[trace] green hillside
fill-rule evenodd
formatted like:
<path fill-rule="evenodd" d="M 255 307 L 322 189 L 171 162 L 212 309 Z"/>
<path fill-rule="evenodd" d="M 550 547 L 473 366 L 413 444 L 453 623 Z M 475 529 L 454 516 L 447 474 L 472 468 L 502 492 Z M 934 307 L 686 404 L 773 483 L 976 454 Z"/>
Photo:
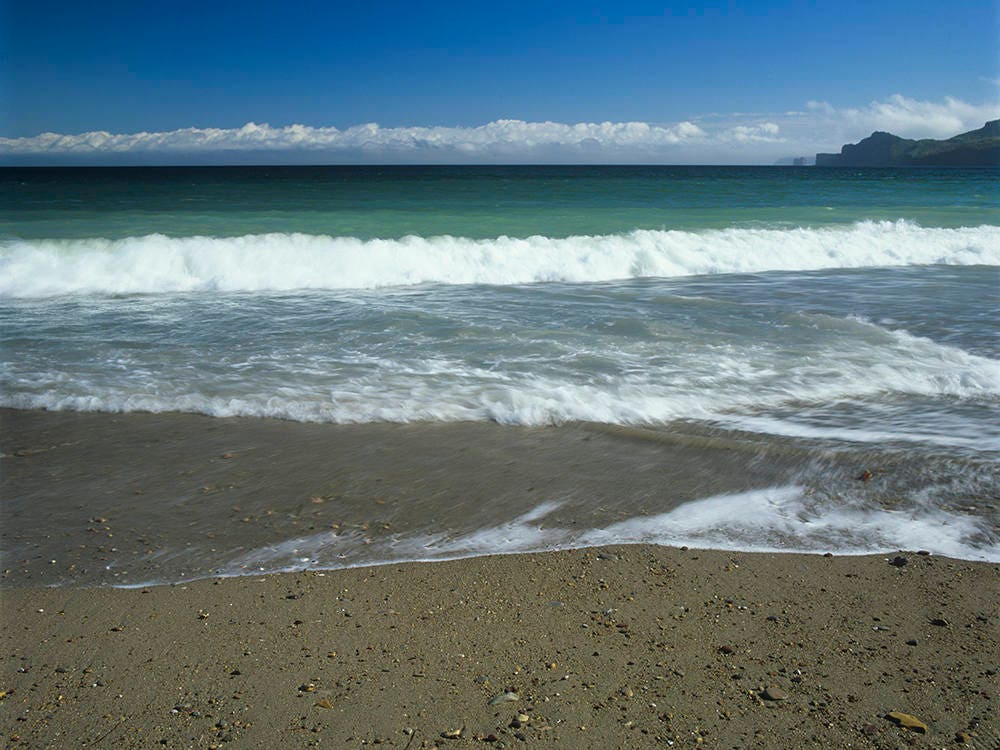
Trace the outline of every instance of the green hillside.
<path fill-rule="evenodd" d="M 1000 166 L 1000 119 L 985 123 L 983 128 L 958 135 L 945 140 L 926 139 L 916 140 L 902 138 L 889 133 L 878 131 L 858 143 L 844 145 L 839 154 L 816 154 L 816 166 L 847 166 L 852 167 L 875 166 Z"/>

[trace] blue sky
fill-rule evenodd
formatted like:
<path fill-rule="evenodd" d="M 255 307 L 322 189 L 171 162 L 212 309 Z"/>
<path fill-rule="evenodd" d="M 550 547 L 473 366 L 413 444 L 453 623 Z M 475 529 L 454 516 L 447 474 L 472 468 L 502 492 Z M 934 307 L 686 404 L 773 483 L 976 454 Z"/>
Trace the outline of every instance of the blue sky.
<path fill-rule="evenodd" d="M 158 153 L 183 162 L 185 129 L 218 129 L 232 134 L 195 138 L 190 147 L 201 154 L 278 151 L 299 160 L 419 160 L 427 155 L 445 160 L 516 158 L 521 137 L 528 157 L 593 160 L 608 146 L 607 156 L 688 157 L 695 160 L 756 161 L 862 137 L 884 120 L 903 134 L 942 137 L 950 127 L 977 127 L 998 111 L 998 20 L 995 0 L 838 2 L 825 1 L 677 3 L 483 2 L 121 2 L 83 3 L 7 0 L 3 6 L 0 153 L 90 148 L 89 159 L 125 149 L 135 158 Z M 558 147 L 573 131 L 506 130 L 503 149 L 484 150 L 490 136 L 473 129 L 508 120 L 559 125 L 644 123 L 663 130 L 650 140 L 637 131 L 612 138 L 590 130 L 561 152 Z M 118 134 L 176 134 L 155 140 L 28 141 L 44 131 L 70 136 L 94 131 Z M 337 140 L 330 133 L 377 122 L 380 136 Z M 249 122 L 272 127 L 269 134 L 232 135 Z M 281 131 L 300 124 L 307 130 Z"/>

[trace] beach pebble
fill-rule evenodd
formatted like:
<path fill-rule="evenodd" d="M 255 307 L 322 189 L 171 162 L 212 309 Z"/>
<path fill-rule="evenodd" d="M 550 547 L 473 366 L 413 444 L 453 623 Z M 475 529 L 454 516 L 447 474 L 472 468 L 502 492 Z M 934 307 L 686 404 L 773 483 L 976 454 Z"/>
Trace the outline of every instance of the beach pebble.
<path fill-rule="evenodd" d="M 913 715 L 896 711 L 892 711 L 887 714 L 887 718 L 893 722 L 898 726 L 920 733 L 926 733 L 928 730 L 928 725 Z"/>
<path fill-rule="evenodd" d="M 909 561 L 906 557 L 902 556 L 896 556 L 889 561 L 889 565 L 896 567 L 903 567 L 907 565 Z"/>
<path fill-rule="evenodd" d="M 441 733 L 441 736 L 446 739 L 457 739 L 461 737 L 464 730 L 464 726 L 456 729 L 447 730 Z"/>
<path fill-rule="evenodd" d="M 761 694 L 764 699 L 772 701 L 779 701 L 786 700 L 790 697 L 785 691 L 775 686 L 768 686 Z"/>
<path fill-rule="evenodd" d="M 498 695 L 489 700 L 488 705 L 493 706 L 508 702 L 514 702 L 519 700 L 519 694 L 507 691 Z"/>

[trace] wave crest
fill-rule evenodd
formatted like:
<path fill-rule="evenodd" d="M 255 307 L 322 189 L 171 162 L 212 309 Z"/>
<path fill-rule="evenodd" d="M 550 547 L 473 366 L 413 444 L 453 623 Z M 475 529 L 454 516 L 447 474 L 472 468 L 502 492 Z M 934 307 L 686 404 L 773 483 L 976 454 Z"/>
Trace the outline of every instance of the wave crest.
<path fill-rule="evenodd" d="M 169 237 L 158 234 L 123 239 L 7 240 L 0 243 L 0 297 L 25 298 L 71 295 L 165 294 L 210 291 L 241 292 L 358 289 L 427 284 L 463 284 L 509 285 L 545 282 L 580 283 L 647 277 L 672 277 L 711 274 L 939 264 L 1000 265 L 1000 227 L 925 228 L 906 221 L 858 223 L 849 227 L 777 229 L 734 228 L 693 232 L 673 230 L 638 230 L 622 235 L 477 239 L 449 236 L 367 240 L 306 234 L 266 234 L 237 237 Z"/>

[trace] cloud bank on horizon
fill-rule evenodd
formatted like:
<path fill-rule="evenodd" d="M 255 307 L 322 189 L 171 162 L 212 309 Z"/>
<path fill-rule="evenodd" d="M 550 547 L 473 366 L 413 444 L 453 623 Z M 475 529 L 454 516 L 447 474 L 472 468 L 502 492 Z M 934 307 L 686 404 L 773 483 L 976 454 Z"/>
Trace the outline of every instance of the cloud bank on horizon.
<path fill-rule="evenodd" d="M 45 133 L 32 137 L 0 138 L 0 161 L 23 163 L 144 163 L 184 163 L 188 159 L 199 162 L 252 163 L 263 154 L 296 162 L 403 163 L 583 162 L 722 163 L 766 164 L 782 158 L 812 155 L 818 151 L 838 150 L 843 143 L 857 141 L 876 130 L 885 130 L 904 137 L 944 138 L 980 127 L 985 121 L 1000 117 L 1000 103 L 974 104 L 950 97 L 939 102 L 915 100 L 898 94 L 859 108 L 837 108 L 825 102 L 809 102 L 802 111 L 712 115 L 672 124 L 638 122 L 566 123 L 501 119 L 478 126 L 382 127 L 372 122 L 343 129 L 297 124 L 281 127 L 250 122 L 238 128 L 184 128 L 170 131 L 117 134 L 102 131 L 74 134 Z"/>

